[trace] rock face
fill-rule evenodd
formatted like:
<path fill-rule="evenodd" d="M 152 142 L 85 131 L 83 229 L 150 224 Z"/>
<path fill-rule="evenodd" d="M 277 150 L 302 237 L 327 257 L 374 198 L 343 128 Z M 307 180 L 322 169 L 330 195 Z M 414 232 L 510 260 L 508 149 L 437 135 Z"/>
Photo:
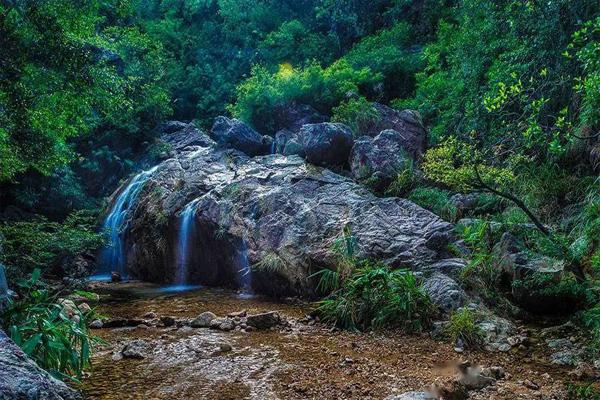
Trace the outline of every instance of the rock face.
<path fill-rule="evenodd" d="M 353 145 L 353 138 L 351 130 L 345 125 L 337 123 L 322 123 L 305 125 L 299 130 L 298 137 L 304 154 L 307 161 L 315 165 L 326 166 L 342 166 L 346 164 Z"/>
<path fill-rule="evenodd" d="M 413 158 L 418 159 L 422 156 L 425 150 L 427 142 L 427 133 L 419 113 L 411 110 L 404 110 L 400 111 L 378 103 L 374 103 L 374 107 L 380 117 L 372 124 L 362 129 L 360 133 L 363 135 L 374 137 L 385 130 L 393 130 L 399 133 L 402 139 L 402 146 Z"/>
<path fill-rule="evenodd" d="M 231 119 L 221 116 L 216 118 L 211 131 L 212 138 L 220 145 L 224 147 L 228 147 L 239 150 L 250 156 L 264 155 L 271 153 L 272 138 L 266 136 L 262 136 L 247 125 L 236 119 Z"/>
<path fill-rule="evenodd" d="M 161 139 L 171 145 L 172 149 L 175 151 L 180 151 L 189 146 L 210 146 L 216 143 L 207 135 L 191 123 L 187 124 L 179 121 L 170 121 L 160 126 L 159 129 L 163 133 Z"/>
<path fill-rule="evenodd" d="M 384 186 L 388 186 L 400 171 L 410 165 L 412 160 L 409 152 L 405 147 L 405 140 L 400 132 L 393 130 L 385 130 L 373 138 L 366 136 L 361 137 L 356 140 L 352 149 L 349 162 L 353 177 L 358 181 L 362 181 L 371 177 L 376 177 Z"/>
<path fill-rule="evenodd" d="M 81 399 L 80 395 L 71 389 L 64 383 L 55 379 L 35 364 L 13 341 L 8 338 L 4 332 L 0 330 L 0 399 L 46 400 L 70 400 Z"/>
<path fill-rule="evenodd" d="M 232 286 L 251 285 L 255 290 L 274 295 L 300 294 L 309 295 L 314 284 L 307 277 L 323 267 L 335 267 L 338 257 L 332 247 L 339 242 L 344 230 L 349 230 L 356 240 L 356 256 L 380 259 L 393 267 L 405 267 L 420 271 L 446 257 L 447 244 L 452 240 L 452 226 L 431 213 L 407 200 L 395 198 L 377 198 L 364 188 L 350 180 L 325 169 L 308 164 L 299 157 L 275 155 L 251 158 L 234 150 L 219 150 L 212 147 L 188 147 L 157 167 L 145 184 L 130 212 L 129 232 L 123 246 L 126 252 L 127 269 L 132 276 L 150 281 L 165 282 L 174 281 L 181 211 L 194 200 L 193 231 L 189 236 L 188 281 L 202 284 Z M 345 128 L 335 128 L 341 135 L 346 138 Z"/>
<path fill-rule="evenodd" d="M 424 281 L 424 289 L 429 295 L 435 305 L 445 312 L 451 312 L 465 305 L 469 299 L 467 295 L 457 282 L 448 276 L 438 272 Z"/>

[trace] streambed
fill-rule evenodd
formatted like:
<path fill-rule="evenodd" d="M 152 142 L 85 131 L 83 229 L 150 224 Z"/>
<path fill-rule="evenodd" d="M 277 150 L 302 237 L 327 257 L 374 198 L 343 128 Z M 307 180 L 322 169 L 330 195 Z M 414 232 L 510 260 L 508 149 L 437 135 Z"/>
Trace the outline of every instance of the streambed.
<path fill-rule="evenodd" d="M 341 332 L 320 324 L 308 323 L 305 317 L 310 311 L 310 305 L 296 302 L 277 302 L 266 298 L 242 295 L 233 291 L 203 288 L 189 289 L 185 287 L 163 288 L 148 283 L 97 283 L 95 289 L 102 294 L 97 311 L 110 318 L 140 319 L 149 312 L 182 320 L 194 318 L 204 311 L 210 311 L 220 316 L 244 310 L 253 313 L 277 310 L 288 322 L 286 326 L 266 331 L 243 332 L 239 330 L 227 332 L 205 328 L 146 326 L 94 330 L 106 342 L 97 347 L 90 376 L 85 379 L 80 387 L 87 399 L 384 399 L 391 395 L 413 390 L 423 390 L 435 382 L 445 379 L 454 372 L 446 366 L 465 360 L 486 366 L 502 366 L 508 377 L 479 392 L 472 393 L 470 399 L 563 399 L 567 370 L 548 364 L 542 348 L 526 355 L 519 353 L 492 353 L 478 352 L 458 355 L 449 344 L 433 340 L 426 335 L 405 335 L 399 332 L 363 333 Z M 145 359 L 120 359 L 119 354 L 125 343 L 141 338 L 151 345 Z M 231 351 L 219 351 L 223 343 L 231 345 Z M 526 381 L 535 382 L 539 389 L 527 388 Z"/>

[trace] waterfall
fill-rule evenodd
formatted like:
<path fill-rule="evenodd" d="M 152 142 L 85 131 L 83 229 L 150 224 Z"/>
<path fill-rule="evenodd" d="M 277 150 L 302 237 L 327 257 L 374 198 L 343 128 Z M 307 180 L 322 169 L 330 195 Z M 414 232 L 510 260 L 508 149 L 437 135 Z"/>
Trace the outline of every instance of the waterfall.
<path fill-rule="evenodd" d="M 118 196 L 112 208 L 103 225 L 103 229 L 109 233 L 109 246 L 101 253 L 101 261 L 104 272 L 109 273 L 113 271 L 119 272 L 122 276 L 126 276 L 125 265 L 124 241 L 131 209 L 135 204 L 137 197 L 145 184 L 151 177 L 158 167 L 158 166 L 140 173 L 134 177 L 123 191 Z"/>
<path fill-rule="evenodd" d="M 247 246 L 245 240 L 242 240 L 240 248 L 237 251 L 237 267 L 236 274 L 237 282 L 242 291 L 243 295 L 252 295 L 252 280 L 251 269 L 249 264 L 247 250 Z"/>
<path fill-rule="evenodd" d="M 193 239 L 195 232 L 194 215 L 195 217 L 196 207 L 199 199 L 195 199 L 186 206 L 182 212 L 180 218 L 180 224 L 178 240 L 178 255 L 176 277 L 176 283 L 179 285 L 185 285 L 187 282 L 188 269 L 189 265 L 190 245 L 190 240 Z"/>

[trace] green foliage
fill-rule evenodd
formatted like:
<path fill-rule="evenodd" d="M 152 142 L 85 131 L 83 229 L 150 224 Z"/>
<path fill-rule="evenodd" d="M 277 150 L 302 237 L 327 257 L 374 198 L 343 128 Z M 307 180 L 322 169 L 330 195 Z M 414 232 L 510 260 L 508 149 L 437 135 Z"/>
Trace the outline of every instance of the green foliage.
<path fill-rule="evenodd" d="M 404 163 L 399 169 L 397 174 L 394 180 L 390 184 L 386 190 L 384 194 L 399 197 L 403 197 L 413 189 L 417 185 L 418 181 L 415 171 L 414 163 L 412 159 L 408 156 L 407 156 Z"/>
<path fill-rule="evenodd" d="M 600 400 L 600 393 L 595 387 L 590 384 L 586 385 L 578 385 L 572 384 L 568 386 L 567 393 L 567 400 Z"/>
<path fill-rule="evenodd" d="M 343 101 L 339 106 L 332 108 L 332 121 L 346 124 L 351 128 L 355 136 L 360 136 L 367 126 L 374 124 L 379 120 L 379 114 L 370 102 L 363 97 L 359 97 Z"/>
<path fill-rule="evenodd" d="M 474 312 L 467 308 L 463 308 L 452 313 L 448 324 L 445 328 L 445 332 L 454 344 L 460 341 L 468 348 L 473 348 L 481 346 L 484 340 L 483 333 L 476 323 L 476 316 Z"/>
<path fill-rule="evenodd" d="M 317 311 L 323 320 L 344 329 L 357 329 L 364 330 L 397 327 L 410 331 L 417 331 L 423 329 L 428 323 L 434 309 L 433 305 L 421 287 L 416 277 L 408 270 L 392 270 L 386 266 L 368 261 L 361 261 L 350 276 L 339 285 L 339 289 L 320 302 Z"/>
<path fill-rule="evenodd" d="M 136 133 L 142 126 L 131 117 L 143 115 L 145 121 L 151 122 L 163 118 L 168 108 L 168 95 L 157 83 L 160 79 L 160 62 L 156 62 L 159 47 L 134 28 L 108 26 L 106 14 L 110 10 L 118 15 L 128 10 L 119 2 L 90 1 L 83 4 L 54 0 L 39 2 L 20 2 L 16 5 L 7 4 L 0 6 L 0 47 L 4 50 L 0 79 L 0 182 L 13 180 L 18 173 L 34 171 L 43 175 L 50 175 L 56 167 L 64 165 L 76 159 L 70 139 L 89 133 L 103 124 L 120 125 L 129 124 Z M 119 72 L 119 58 L 128 64 L 124 71 Z"/>
<path fill-rule="evenodd" d="M 89 335 L 87 326 L 90 315 L 83 314 L 78 310 L 73 310 L 75 316 L 70 318 L 63 309 L 63 305 L 57 303 L 55 298 L 39 279 L 41 271 L 36 268 L 29 279 L 16 281 L 18 291 L 20 296 L 18 300 L 10 299 L 7 306 L 0 316 L 2 327 L 10 336 L 15 343 L 41 367 L 47 370 L 56 378 L 77 380 L 81 377 L 83 370 L 89 366 L 91 354 L 92 345 L 97 339 Z"/>
<path fill-rule="evenodd" d="M 457 217 L 458 213 L 456 208 L 450 200 L 451 196 L 450 192 L 440 189 L 434 188 L 423 187 L 414 189 L 408 196 L 408 199 L 425 208 L 431 211 L 437 215 L 449 221 L 455 221 Z"/>
<path fill-rule="evenodd" d="M 367 68 L 355 69 L 348 62 L 341 60 L 324 69 L 314 62 L 303 68 L 295 68 L 289 64 L 281 64 L 277 73 L 272 73 L 264 67 L 257 66 L 252 69 L 252 76 L 238 86 L 236 103 L 229 108 L 234 116 L 250 123 L 259 130 L 266 132 L 272 132 L 276 129 L 273 110 L 279 106 L 284 106 L 293 102 L 297 102 L 311 105 L 321 112 L 329 113 L 331 109 L 343 100 L 348 92 L 360 93 L 359 87 L 376 81 L 380 78 Z"/>
<path fill-rule="evenodd" d="M 3 257 L 2 262 L 6 264 L 9 279 L 22 277 L 37 268 L 50 273 L 63 260 L 85 252 L 93 252 L 102 246 L 104 242 L 104 235 L 96 232 L 94 216 L 81 212 L 71 214 L 63 223 L 51 222 L 42 217 L 35 221 L 7 222 L 0 224 L 0 238 L 2 238 L 1 246 L 3 250 Z"/>

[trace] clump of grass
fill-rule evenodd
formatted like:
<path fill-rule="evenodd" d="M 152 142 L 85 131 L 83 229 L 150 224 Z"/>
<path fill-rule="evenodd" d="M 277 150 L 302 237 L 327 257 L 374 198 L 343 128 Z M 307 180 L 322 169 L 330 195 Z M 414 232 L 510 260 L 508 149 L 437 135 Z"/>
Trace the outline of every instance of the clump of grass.
<path fill-rule="evenodd" d="M 458 211 L 455 205 L 451 201 L 451 194 L 447 191 L 435 188 L 430 188 L 425 187 L 421 188 L 417 188 L 408 194 L 408 199 L 448 221 L 455 222 L 458 217 Z"/>
<path fill-rule="evenodd" d="M 342 329 L 363 330 L 397 327 L 409 331 L 418 331 L 427 326 L 434 311 L 434 307 L 415 276 L 410 271 L 402 269 L 393 270 L 383 264 L 370 261 L 360 261 L 350 276 L 342 281 L 331 272 L 322 273 L 320 285 L 325 288 L 339 287 L 330 296 L 320 302 L 317 311 L 323 321 L 334 324 Z"/>
<path fill-rule="evenodd" d="M 473 348 L 481 346 L 483 342 L 483 333 L 476 323 L 476 316 L 474 312 L 467 308 L 463 308 L 452 313 L 449 323 L 444 330 L 454 344 L 455 343 L 462 342 L 465 347 L 469 348 Z"/>
<path fill-rule="evenodd" d="M 285 266 L 285 262 L 276 252 L 270 251 L 264 255 L 260 261 L 253 266 L 254 269 L 266 272 L 275 273 L 281 272 Z"/>

